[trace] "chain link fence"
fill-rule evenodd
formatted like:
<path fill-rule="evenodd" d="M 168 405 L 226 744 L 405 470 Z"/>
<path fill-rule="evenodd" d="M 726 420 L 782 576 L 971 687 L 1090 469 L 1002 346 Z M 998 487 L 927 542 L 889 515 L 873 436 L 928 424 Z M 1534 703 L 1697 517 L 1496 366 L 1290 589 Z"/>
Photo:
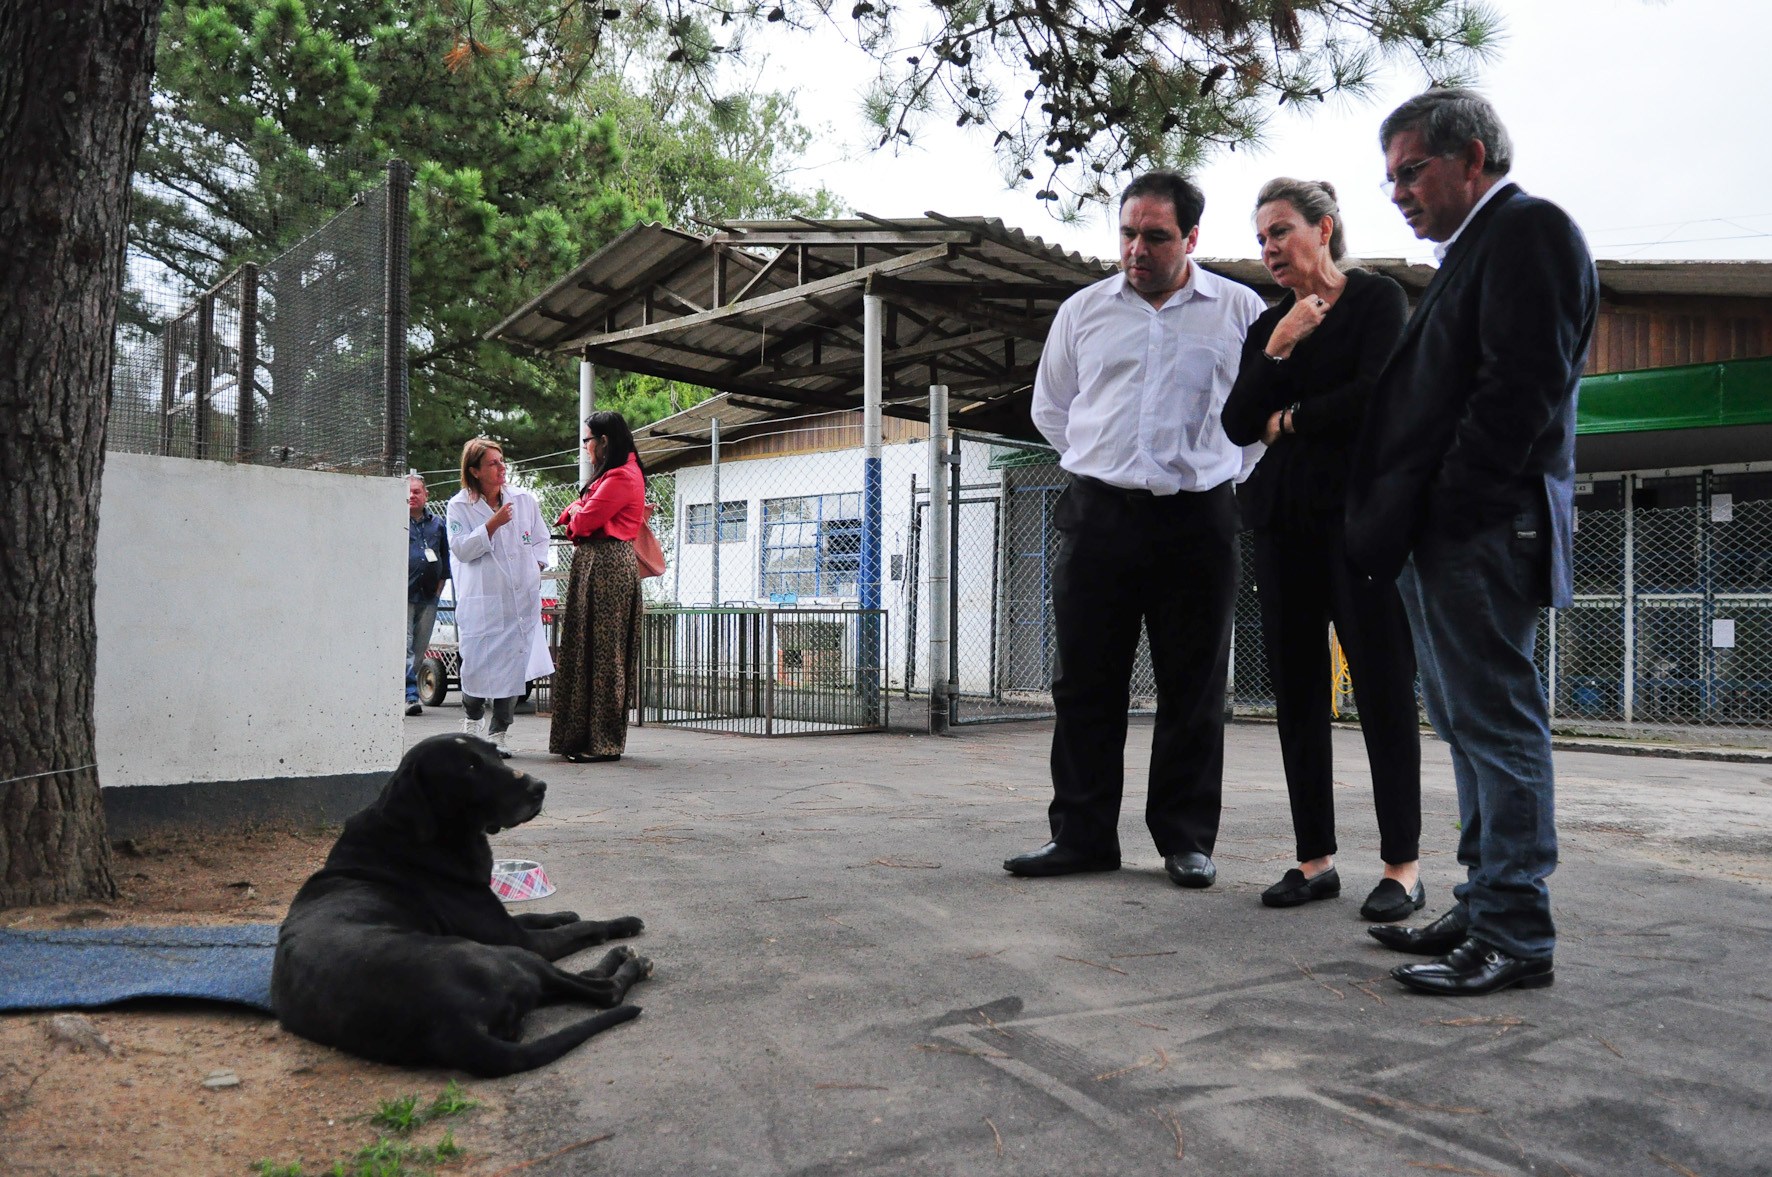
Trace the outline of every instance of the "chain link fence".
<path fill-rule="evenodd" d="M 117 331 L 107 446 L 115 451 L 371 474 L 397 474 L 404 468 L 408 392 L 405 345 L 409 317 L 407 212 L 410 172 L 403 160 L 388 160 L 383 182 L 358 194 L 353 203 L 269 260 L 244 263 L 207 289 L 195 290 L 136 248 L 129 254 L 127 289 Z"/>
<path fill-rule="evenodd" d="M 1772 470 L 1747 469 L 1649 475 L 1596 475 L 1577 486 L 1573 608 L 1543 612 L 1536 658 L 1557 732 L 1772 747 Z M 926 707 L 932 671 L 953 683 L 948 720 L 960 724 L 1049 717 L 1056 646 L 1051 579 L 1059 545 L 1051 514 L 1068 480 L 1048 446 L 956 431 L 946 450 L 954 493 L 931 503 L 927 428 L 888 417 L 882 464 L 879 633 L 856 631 L 857 641 L 879 644 L 881 689 Z M 649 608 L 677 610 L 676 627 L 762 624 L 683 620 L 690 612 L 811 610 L 854 614 L 862 601 L 865 466 L 858 413 L 828 413 L 763 424 L 720 448 L 673 440 L 675 471 L 648 479 L 654 528 L 668 559 L 665 575 L 645 582 Z M 1250 533 L 1244 535 L 1226 709 L 1239 716 L 1272 716 L 1275 702 L 1265 658 Z M 930 552 L 934 510 L 943 512 L 951 534 L 946 666 L 930 667 Z M 1348 671 L 1330 629 L 1332 681 L 1325 683 L 1339 718 L 1357 720 Z M 1141 638 L 1131 686 L 1133 712 L 1153 711 L 1156 694 L 1146 642 Z M 551 518 L 576 491 L 560 486 L 540 492 Z M 738 675 L 754 693 L 770 671 L 759 663 Z M 554 557 L 562 579 L 570 564 L 569 548 Z M 700 646 L 737 651 L 737 641 Z M 681 682 L 704 673 L 679 667 Z M 688 648 L 673 638 L 671 658 Z M 851 662 L 870 662 L 859 647 Z"/>

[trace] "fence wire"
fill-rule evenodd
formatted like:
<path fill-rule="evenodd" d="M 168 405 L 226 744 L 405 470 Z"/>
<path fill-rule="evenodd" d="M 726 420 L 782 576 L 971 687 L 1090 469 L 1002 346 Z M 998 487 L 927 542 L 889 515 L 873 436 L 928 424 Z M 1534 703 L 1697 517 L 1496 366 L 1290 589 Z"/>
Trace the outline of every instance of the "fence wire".
<path fill-rule="evenodd" d="M 117 331 L 107 448 L 124 452 L 372 474 L 395 474 L 404 468 L 407 401 L 405 346 L 407 317 L 406 164 L 392 159 L 385 180 L 269 261 L 240 265 L 207 290 L 193 291 L 135 249 L 130 252 L 125 307 Z"/>
<path fill-rule="evenodd" d="M 1575 604 L 1543 614 L 1536 653 L 1541 681 L 1558 732 L 1772 746 L 1772 471 L 1596 476 L 1578 486 L 1574 545 Z M 953 683 L 949 720 L 959 724 L 1049 716 L 1056 649 L 1051 579 L 1059 548 L 1051 514 L 1068 480 L 1049 447 L 981 435 L 957 434 L 956 495 L 930 502 L 927 429 L 891 420 L 881 462 L 880 631 L 857 631 L 862 642 L 879 643 L 883 689 L 926 706 L 932 671 Z M 851 615 L 862 605 L 864 460 L 855 414 L 835 414 L 753 431 L 723 446 L 717 475 L 710 446 L 677 455 L 675 471 L 649 479 L 652 525 L 668 557 L 665 576 L 645 582 L 649 608 L 677 608 L 675 627 L 762 624 L 683 620 L 695 611 L 821 610 Z M 1237 716 L 1272 716 L 1275 702 L 1263 646 L 1250 534 L 1244 533 L 1226 707 Z M 930 667 L 930 512 L 940 510 L 952 525 L 948 665 Z M 1330 630 L 1332 681 L 1323 683 L 1341 719 L 1357 720 L 1349 675 Z M 1156 706 L 1147 642 L 1142 636 L 1130 692 L 1135 713 Z M 543 509 L 555 515 L 576 488 L 543 490 Z M 693 676 L 721 674 L 711 666 L 681 673 Z"/>

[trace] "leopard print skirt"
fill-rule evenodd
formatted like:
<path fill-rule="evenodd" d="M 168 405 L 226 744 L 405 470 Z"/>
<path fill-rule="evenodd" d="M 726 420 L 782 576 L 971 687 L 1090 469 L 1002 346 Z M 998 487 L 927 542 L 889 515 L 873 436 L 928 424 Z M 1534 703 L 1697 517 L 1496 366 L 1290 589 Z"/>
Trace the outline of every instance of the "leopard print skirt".
<path fill-rule="evenodd" d="M 637 706 L 642 602 L 636 558 L 631 543 L 604 537 L 582 542 L 575 548 L 552 688 L 552 719 L 549 742 L 551 754 L 618 755 L 624 751 L 629 711 Z"/>

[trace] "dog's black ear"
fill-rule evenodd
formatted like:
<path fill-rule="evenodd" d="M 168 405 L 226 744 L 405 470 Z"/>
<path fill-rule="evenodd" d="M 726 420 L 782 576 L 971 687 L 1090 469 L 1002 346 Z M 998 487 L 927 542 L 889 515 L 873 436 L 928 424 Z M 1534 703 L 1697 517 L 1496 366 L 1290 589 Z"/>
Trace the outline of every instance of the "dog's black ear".
<path fill-rule="evenodd" d="M 385 819 L 407 831 L 415 841 L 426 842 L 436 839 L 438 832 L 437 816 L 425 792 L 416 764 L 416 758 L 409 753 L 391 776 L 376 805 Z"/>

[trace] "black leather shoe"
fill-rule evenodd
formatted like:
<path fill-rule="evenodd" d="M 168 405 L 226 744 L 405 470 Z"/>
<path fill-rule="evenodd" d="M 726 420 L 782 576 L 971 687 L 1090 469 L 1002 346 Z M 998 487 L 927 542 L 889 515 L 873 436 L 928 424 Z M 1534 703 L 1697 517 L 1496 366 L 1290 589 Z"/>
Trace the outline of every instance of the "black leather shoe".
<path fill-rule="evenodd" d="M 1209 888 L 1216 879 L 1216 868 L 1209 856 L 1197 851 L 1165 856 L 1165 870 L 1171 880 L 1179 886 L 1191 888 Z"/>
<path fill-rule="evenodd" d="M 1386 947 L 1398 951 L 1421 955 L 1438 956 L 1451 951 L 1469 936 L 1467 918 L 1454 908 L 1422 928 L 1411 928 L 1380 925 L 1368 928 L 1368 934 Z"/>
<path fill-rule="evenodd" d="M 421 702 L 417 701 L 412 701 L 407 703 L 405 710 L 405 715 L 409 717 L 420 716 L 423 712 L 423 708 Z"/>
<path fill-rule="evenodd" d="M 1425 892 L 1423 884 L 1418 877 L 1413 890 L 1407 891 L 1395 879 L 1385 878 L 1375 887 L 1361 908 L 1360 917 L 1365 920 L 1378 923 L 1389 923 L 1405 919 L 1425 906 Z"/>
<path fill-rule="evenodd" d="M 1050 842 L 1038 850 L 1009 858 L 1002 863 L 1005 870 L 1022 877 L 1047 877 L 1086 872 L 1098 872 L 1118 870 L 1121 864 L 1117 856 L 1112 858 L 1090 857 L 1068 849 L 1054 842 Z"/>
<path fill-rule="evenodd" d="M 1289 869 L 1280 880 L 1262 893 L 1261 900 L 1265 906 L 1280 908 L 1301 905 L 1312 901 L 1339 896 L 1341 888 L 1336 868 L 1331 867 L 1317 875 L 1308 877 L 1298 868 Z"/>
<path fill-rule="evenodd" d="M 1453 996 L 1479 996 L 1514 987 L 1525 989 L 1547 987 L 1554 983 L 1553 958 L 1520 959 L 1474 938 L 1469 938 L 1445 955 L 1434 961 L 1399 966 L 1390 971 L 1393 978 L 1413 989 L 1427 994 Z"/>

